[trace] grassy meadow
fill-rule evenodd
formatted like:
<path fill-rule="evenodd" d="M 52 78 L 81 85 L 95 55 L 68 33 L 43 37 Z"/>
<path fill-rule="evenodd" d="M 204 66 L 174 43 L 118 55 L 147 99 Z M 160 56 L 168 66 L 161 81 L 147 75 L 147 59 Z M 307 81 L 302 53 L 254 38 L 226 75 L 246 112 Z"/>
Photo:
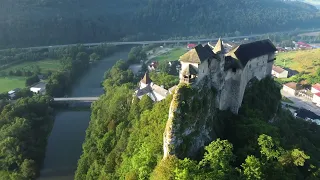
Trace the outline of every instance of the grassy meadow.
<path fill-rule="evenodd" d="M 181 55 L 185 54 L 188 51 L 184 48 L 176 48 L 168 52 L 154 58 L 153 60 L 158 61 L 172 61 L 177 60 L 179 59 Z"/>
<path fill-rule="evenodd" d="M 0 77 L 0 93 L 6 92 L 16 88 L 23 88 L 25 87 L 25 83 L 26 77 L 16 77 L 11 76 L 7 77 Z"/>
<path fill-rule="evenodd" d="M 286 67 L 296 71 L 301 72 L 303 71 L 308 72 L 312 74 L 316 72 L 317 68 L 320 68 L 320 49 L 314 49 L 312 50 L 296 51 L 284 52 L 277 54 L 276 60 L 275 64 L 279 66 Z"/>
<path fill-rule="evenodd" d="M 19 64 L 13 65 L 7 68 L 2 70 L 2 71 L 9 72 L 10 70 L 23 69 L 32 69 L 33 66 L 39 66 L 41 74 L 42 73 L 48 73 L 46 72 L 51 71 L 53 72 L 59 70 L 61 67 L 59 60 L 47 59 L 46 60 L 36 61 L 28 62 L 24 62 Z"/>
<path fill-rule="evenodd" d="M 58 71 L 61 67 L 59 60 L 47 59 L 45 60 L 29 62 L 24 62 L 17 64 L 11 66 L 0 71 L 3 72 L 9 72 L 10 70 L 14 71 L 19 69 L 22 70 L 32 70 L 36 66 L 40 67 L 40 72 L 43 73 Z M 24 88 L 25 86 L 25 81 L 28 77 L 9 76 L 5 76 L 7 77 L 0 77 L 0 93 L 6 92 L 16 88 Z"/>

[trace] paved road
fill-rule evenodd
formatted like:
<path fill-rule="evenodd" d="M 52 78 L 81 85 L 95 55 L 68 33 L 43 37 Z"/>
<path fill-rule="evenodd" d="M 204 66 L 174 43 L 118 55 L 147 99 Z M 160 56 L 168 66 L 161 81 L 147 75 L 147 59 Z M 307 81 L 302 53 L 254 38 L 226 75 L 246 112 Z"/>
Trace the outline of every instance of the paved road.
<path fill-rule="evenodd" d="M 73 101 L 89 102 L 95 101 L 98 100 L 99 97 L 69 97 L 67 98 L 54 98 L 54 101 L 60 102 Z"/>
<path fill-rule="evenodd" d="M 204 42 L 215 41 L 219 39 L 217 38 L 208 38 L 204 39 L 198 39 L 178 40 L 170 40 L 150 41 L 142 41 L 122 42 L 108 42 L 88 43 L 84 43 L 81 45 L 86 46 L 95 46 L 103 44 L 120 45 L 140 45 L 155 44 L 174 43 L 181 43 L 200 42 Z M 303 32 L 311 32 L 319 30 L 319 29 L 312 29 L 308 30 L 292 31 L 274 32 L 263 34 L 255 34 L 242 36 L 228 37 L 221 37 L 225 40 L 228 40 L 239 39 L 256 37 L 273 34 L 281 33 L 298 32 L 302 33 Z M 76 44 L 64 44 L 66 45 L 62 45 L 42 46 L 31 47 L 21 48 L 16 48 L 19 49 L 29 49 L 34 50 L 48 48 L 55 48 L 71 46 L 78 45 Z M 6 49 L 4 49 L 0 50 L 1 51 Z"/>
<path fill-rule="evenodd" d="M 293 96 L 281 90 L 281 94 L 289 99 L 294 102 L 294 105 L 292 105 L 300 108 L 303 108 L 311 111 L 320 116 L 320 107 L 318 107 L 310 101 L 306 100 L 308 99 L 303 99 L 299 97 Z"/>
<path fill-rule="evenodd" d="M 81 44 L 84 46 L 96 46 L 104 44 L 117 45 L 139 45 L 156 44 L 175 43 L 181 43 L 200 42 L 204 42 L 215 41 L 219 39 L 217 38 L 208 38 L 204 39 L 198 39 L 178 40 L 169 40 L 149 41 L 141 41 L 121 42 L 107 42 L 91 43 L 87 43 Z M 48 48 L 55 48 L 71 46 L 78 45 L 76 44 L 64 44 L 66 45 L 62 45 L 42 46 L 31 47 L 21 48 L 16 48 L 19 49 L 29 49 L 34 50 Z M 233 37 L 225 37 L 222 39 L 226 40 L 239 39 L 248 38 L 257 37 L 265 35 L 266 34 L 256 34 L 254 35 L 241 36 Z"/>

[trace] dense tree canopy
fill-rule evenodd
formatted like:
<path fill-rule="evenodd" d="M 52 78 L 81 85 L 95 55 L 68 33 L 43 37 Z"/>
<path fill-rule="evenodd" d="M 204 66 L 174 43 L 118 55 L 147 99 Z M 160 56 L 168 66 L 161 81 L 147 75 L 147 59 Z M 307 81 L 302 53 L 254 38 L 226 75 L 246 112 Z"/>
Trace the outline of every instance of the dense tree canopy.
<path fill-rule="evenodd" d="M 133 96 L 134 85 L 127 79 L 128 65 L 120 60 L 106 75 L 104 85 L 107 91 L 93 106 L 90 126 L 87 130 L 85 143 L 83 145 L 83 153 L 79 161 L 75 179 L 157 179 L 262 179 L 319 179 L 320 168 L 319 170 L 320 127 L 315 124 L 294 117 L 280 106 L 280 88 L 270 77 L 260 81 L 251 81 L 246 91 L 242 107 L 238 115 L 233 115 L 228 111 L 220 111 L 217 117 L 223 121 L 223 135 L 204 148 L 205 152 L 199 159 L 179 159 L 174 156 L 170 156 L 166 159 L 162 159 L 163 155 L 163 134 L 168 115 L 168 111 L 172 97 L 170 96 L 158 103 L 153 103 L 149 97 L 145 96 L 140 100 Z"/>
<path fill-rule="evenodd" d="M 3 108 L 0 114 L 0 175 L 1 179 L 11 179 L 15 180 L 30 179 L 35 179 L 39 172 L 45 153 L 45 149 L 47 142 L 47 138 L 51 130 L 53 122 L 53 110 L 49 107 L 50 98 L 43 96 L 41 96 L 22 98 L 18 100 L 13 104 L 9 104 Z"/>
<path fill-rule="evenodd" d="M 82 0 L 66 0 L 62 1 L 46 0 L 2 0 L 0 10 L 0 47 L 7 47 L 30 46 L 45 44 L 63 44 L 93 42 L 124 40 L 137 40 L 158 39 L 170 37 L 185 36 L 203 36 L 208 35 L 213 36 L 236 35 L 262 32 L 294 29 L 298 27 L 315 27 L 319 26 L 319 19 L 317 16 L 317 9 L 312 6 L 296 2 L 273 0 L 192 0 L 188 1 L 180 0 L 120 0 L 116 1 L 106 0 L 94 0 L 90 1 Z"/>

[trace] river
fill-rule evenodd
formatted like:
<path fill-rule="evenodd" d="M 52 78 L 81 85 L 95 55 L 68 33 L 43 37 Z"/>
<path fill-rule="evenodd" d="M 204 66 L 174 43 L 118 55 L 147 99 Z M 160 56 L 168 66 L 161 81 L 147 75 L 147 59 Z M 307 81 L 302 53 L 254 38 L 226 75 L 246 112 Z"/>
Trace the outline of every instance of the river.
<path fill-rule="evenodd" d="M 82 146 L 85 136 L 85 130 L 87 129 L 90 119 L 90 111 L 64 111 L 58 113 L 55 118 L 54 126 L 48 140 L 48 144 L 46 150 L 46 156 L 39 180 L 70 180 L 74 179 L 74 173 L 76 169 L 78 160 L 82 152 Z M 111 56 L 104 59 L 93 65 L 84 76 L 80 78 L 78 82 L 73 87 L 71 95 L 73 97 L 93 97 L 102 95 L 104 90 L 100 87 L 100 83 L 103 79 L 105 71 L 113 66 L 118 59 L 126 59 L 130 48 L 124 48 L 123 50 L 116 53 Z"/>

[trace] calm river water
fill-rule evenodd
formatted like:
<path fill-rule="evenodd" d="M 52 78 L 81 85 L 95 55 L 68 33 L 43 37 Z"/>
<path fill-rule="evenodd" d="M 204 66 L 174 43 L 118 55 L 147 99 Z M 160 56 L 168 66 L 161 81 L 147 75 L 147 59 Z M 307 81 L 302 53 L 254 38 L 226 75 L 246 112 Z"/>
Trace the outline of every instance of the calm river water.
<path fill-rule="evenodd" d="M 44 164 L 39 180 L 70 180 L 74 179 L 74 173 L 76 169 L 78 160 L 82 152 L 82 146 L 85 136 L 85 131 L 88 126 L 90 119 L 90 111 L 65 111 L 57 114 L 53 128 L 50 136 L 48 142 Z M 118 59 L 126 59 L 130 48 L 128 47 L 103 60 L 92 66 L 88 72 L 74 85 L 71 95 L 73 97 L 91 97 L 103 95 L 103 90 L 100 86 L 100 83 L 103 79 L 105 71 L 113 66 Z"/>

